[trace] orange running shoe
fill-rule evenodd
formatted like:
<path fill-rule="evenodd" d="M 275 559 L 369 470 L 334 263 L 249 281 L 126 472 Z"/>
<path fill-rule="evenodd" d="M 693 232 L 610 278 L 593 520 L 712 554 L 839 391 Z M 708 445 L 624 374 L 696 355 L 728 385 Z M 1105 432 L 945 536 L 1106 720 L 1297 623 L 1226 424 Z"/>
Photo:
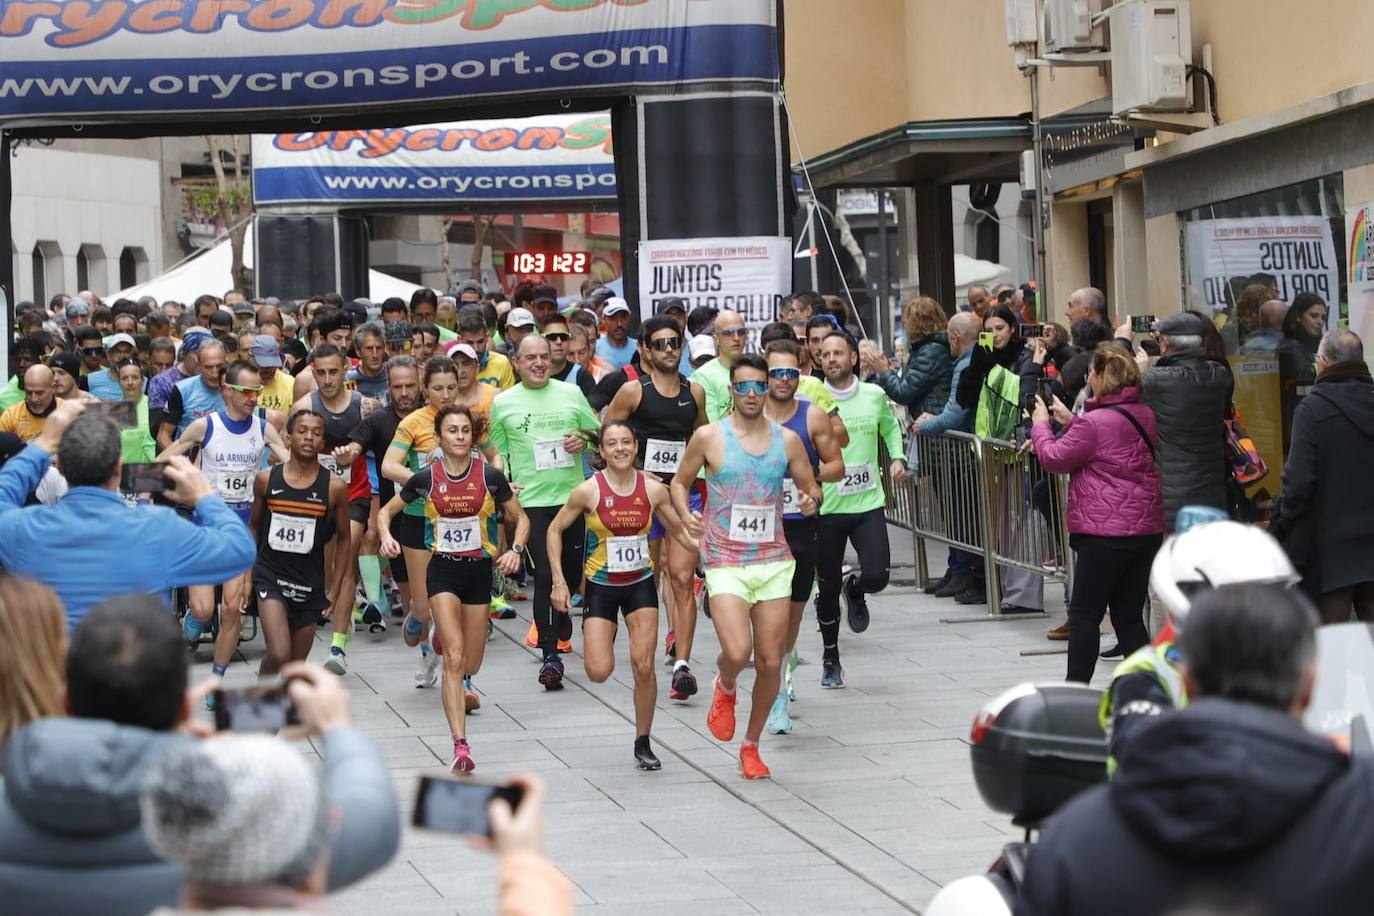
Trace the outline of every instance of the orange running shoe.
<path fill-rule="evenodd" d="M 771 770 L 761 761 L 757 744 L 751 745 L 742 745 L 739 754 L 739 769 L 743 778 L 749 780 L 771 778 Z"/>
<path fill-rule="evenodd" d="M 722 689 L 717 676 L 714 682 L 712 703 L 707 716 L 707 725 L 712 734 L 720 741 L 727 742 L 733 738 L 735 727 L 735 709 L 737 694 L 726 694 Z"/>
<path fill-rule="evenodd" d="M 527 633 L 524 641 L 527 646 L 533 648 L 537 648 L 539 644 L 537 625 L 532 621 L 530 627 Z"/>
<path fill-rule="evenodd" d="M 570 653 L 573 651 L 573 647 L 571 639 L 559 640 L 557 643 L 557 650 L 561 653 Z"/>

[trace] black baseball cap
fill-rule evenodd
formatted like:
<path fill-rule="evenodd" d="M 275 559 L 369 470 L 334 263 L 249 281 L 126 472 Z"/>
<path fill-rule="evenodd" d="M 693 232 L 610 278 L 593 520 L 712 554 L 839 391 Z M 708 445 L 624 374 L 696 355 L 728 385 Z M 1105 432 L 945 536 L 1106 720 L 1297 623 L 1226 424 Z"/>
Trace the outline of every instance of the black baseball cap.
<path fill-rule="evenodd" d="M 680 312 L 685 317 L 688 311 L 686 302 L 683 298 L 677 297 L 672 297 L 658 301 L 655 307 L 654 315 L 661 315 L 667 312 L 675 309 Z"/>

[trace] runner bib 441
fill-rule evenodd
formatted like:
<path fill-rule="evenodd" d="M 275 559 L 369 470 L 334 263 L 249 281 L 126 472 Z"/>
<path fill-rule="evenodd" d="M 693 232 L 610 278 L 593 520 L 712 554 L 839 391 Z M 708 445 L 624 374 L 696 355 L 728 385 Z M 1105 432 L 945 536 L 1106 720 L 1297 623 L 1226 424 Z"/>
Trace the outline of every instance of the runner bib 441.
<path fill-rule="evenodd" d="M 776 506 L 734 505 L 731 509 L 729 539 L 741 543 L 751 544 L 772 542 L 775 538 Z"/>

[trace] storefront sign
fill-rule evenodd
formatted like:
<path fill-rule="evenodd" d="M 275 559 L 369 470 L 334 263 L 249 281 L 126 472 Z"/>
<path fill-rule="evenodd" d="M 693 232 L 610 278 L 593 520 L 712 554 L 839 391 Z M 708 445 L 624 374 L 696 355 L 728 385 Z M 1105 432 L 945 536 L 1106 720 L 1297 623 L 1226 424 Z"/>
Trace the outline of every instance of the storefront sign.
<path fill-rule="evenodd" d="M 489 100 L 583 94 L 676 92 L 693 84 L 736 82 L 775 83 L 779 75 L 775 0 L 193 0 L 97 0 L 66 3 L 0 0 L 0 125 L 199 118 L 221 113 L 317 114 L 330 109 L 370 110 L 394 119 L 398 106 L 419 106 L 445 100 Z"/>
<path fill-rule="evenodd" d="M 393 129 L 306 132 L 253 136 L 253 197 L 258 205 L 318 203 L 339 205 L 463 203 L 613 202 L 616 196 L 610 115 L 600 114 L 429 124 Z"/>
<path fill-rule="evenodd" d="M 749 329 L 749 350 L 756 350 L 759 331 L 776 318 L 781 300 L 791 289 L 792 247 L 787 238 L 757 237 L 643 241 L 639 246 L 640 307 L 642 319 L 652 316 L 657 302 L 678 296 L 686 301 L 688 311 L 700 305 L 739 311 Z"/>
<path fill-rule="evenodd" d="M 1367 342 L 1374 341 L 1374 202 L 1366 202 L 1348 208 L 1346 214 L 1346 246 L 1348 270 L 1347 283 L 1348 309 L 1348 327 Z M 1374 350 L 1366 343 L 1366 360 L 1374 367 Z"/>
<path fill-rule="evenodd" d="M 1320 296 L 1330 305 L 1328 321 L 1334 327 L 1339 296 L 1339 272 L 1330 223 L 1325 217 L 1290 216 L 1281 217 L 1234 218 L 1194 221 L 1187 224 L 1187 258 L 1190 284 L 1200 295 L 1203 308 L 1210 313 L 1229 308 L 1233 297 L 1229 290 L 1239 291 L 1256 273 L 1274 276 L 1280 299 L 1290 302 L 1299 291 L 1310 291 Z"/>

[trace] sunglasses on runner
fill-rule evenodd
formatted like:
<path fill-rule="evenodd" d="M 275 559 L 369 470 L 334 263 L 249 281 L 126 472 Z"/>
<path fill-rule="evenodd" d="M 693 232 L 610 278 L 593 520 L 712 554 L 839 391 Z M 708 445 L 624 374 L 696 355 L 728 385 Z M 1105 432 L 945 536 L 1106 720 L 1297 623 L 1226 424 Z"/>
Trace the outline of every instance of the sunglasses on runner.
<path fill-rule="evenodd" d="M 82 353 L 94 356 L 106 354 L 106 348 L 103 346 L 97 346 L 95 347 L 81 347 L 80 349 Z"/>
<path fill-rule="evenodd" d="M 800 375 L 800 371 L 798 368 L 782 367 L 770 368 L 768 371 L 768 376 L 773 379 L 789 381 L 794 381 L 798 379 Z"/>
<path fill-rule="evenodd" d="M 747 334 L 747 328 L 743 327 L 734 328 L 716 329 L 716 333 L 734 337 L 742 336 Z"/>
<path fill-rule="evenodd" d="M 672 337 L 652 340 L 648 343 L 652 349 L 662 352 L 681 350 L 682 345 L 682 341 L 680 337 Z"/>
<path fill-rule="evenodd" d="M 237 392 L 246 394 L 250 393 L 255 394 L 259 393 L 263 390 L 263 386 L 246 386 L 242 385 L 225 383 L 225 386 Z"/>
<path fill-rule="evenodd" d="M 556 342 L 567 342 L 570 338 L 570 334 L 565 332 L 554 332 L 552 333 L 546 333 L 542 335 L 546 340 Z"/>
<path fill-rule="evenodd" d="M 760 396 L 765 394 L 767 390 L 767 382 L 756 380 L 745 380 L 732 383 L 732 389 L 734 393 L 741 396 L 756 395 Z"/>

